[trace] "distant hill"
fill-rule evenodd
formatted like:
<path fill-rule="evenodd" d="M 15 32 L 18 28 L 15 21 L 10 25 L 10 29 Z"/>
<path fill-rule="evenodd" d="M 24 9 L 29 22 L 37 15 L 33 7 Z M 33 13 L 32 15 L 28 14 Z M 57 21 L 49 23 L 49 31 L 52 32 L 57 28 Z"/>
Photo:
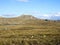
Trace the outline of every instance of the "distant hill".
<path fill-rule="evenodd" d="M 29 19 L 37 19 L 37 18 L 31 15 L 22 15 L 17 18 L 28 20 Z"/>
<path fill-rule="evenodd" d="M 5 18 L 1 17 L 0 20 L 0 24 L 16 24 L 26 21 L 27 20 L 31 21 L 29 20 L 37 20 L 37 18 L 31 15 L 20 15 L 22 16 L 11 18 Z"/>

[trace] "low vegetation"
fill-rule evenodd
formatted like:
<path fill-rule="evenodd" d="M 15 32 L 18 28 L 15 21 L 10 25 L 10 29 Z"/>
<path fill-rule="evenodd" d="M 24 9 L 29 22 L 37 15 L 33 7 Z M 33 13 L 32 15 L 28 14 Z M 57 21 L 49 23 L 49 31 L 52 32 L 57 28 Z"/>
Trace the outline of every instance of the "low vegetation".
<path fill-rule="evenodd" d="M 15 18 L 11 19 L 4 19 L 7 21 L 2 22 L 4 21 L 0 22 L 0 45 L 60 45 L 60 21 L 49 20 L 45 19 L 47 20 L 36 19 L 34 18 L 27 20 L 29 19 L 25 19 L 21 18 L 23 19 L 18 18 Z M 4 20 L 2 19 L 0 19 L 0 20 Z M 31 17 L 31 16 L 30 15 L 30 17 Z M 24 16 L 24 18 L 25 18 L 25 17 Z"/>

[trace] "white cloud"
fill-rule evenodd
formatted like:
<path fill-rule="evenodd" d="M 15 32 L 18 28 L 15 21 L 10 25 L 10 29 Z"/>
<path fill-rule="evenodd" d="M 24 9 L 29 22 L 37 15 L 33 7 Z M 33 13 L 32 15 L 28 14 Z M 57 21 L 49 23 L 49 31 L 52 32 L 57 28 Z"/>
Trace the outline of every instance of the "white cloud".
<path fill-rule="evenodd" d="M 9 18 L 12 17 L 16 17 L 18 15 L 12 14 L 1 14 L 0 17 L 5 17 Z"/>
<path fill-rule="evenodd" d="M 49 17 L 49 15 L 47 14 L 45 14 L 42 16 Z"/>
<path fill-rule="evenodd" d="M 25 2 L 29 2 L 29 0 L 16 0 L 18 1 Z"/>
<path fill-rule="evenodd" d="M 40 18 L 45 19 L 50 19 L 51 17 L 51 15 L 45 14 L 44 14 L 40 16 Z"/>
<path fill-rule="evenodd" d="M 60 16 L 60 15 L 54 15 L 56 16 Z"/>
<path fill-rule="evenodd" d="M 60 12 L 56 13 L 53 15 L 57 16 L 60 16 Z"/>
<path fill-rule="evenodd" d="M 60 13 L 53 13 L 49 14 L 44 14 L 39 18 L 46 19 L 60 19 Z"/>

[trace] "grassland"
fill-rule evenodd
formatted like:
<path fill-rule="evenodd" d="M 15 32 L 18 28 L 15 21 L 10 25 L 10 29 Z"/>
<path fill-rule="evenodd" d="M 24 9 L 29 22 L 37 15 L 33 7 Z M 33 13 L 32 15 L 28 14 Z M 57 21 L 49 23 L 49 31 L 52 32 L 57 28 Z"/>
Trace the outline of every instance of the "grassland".
<path fill-rule="evenodd" d="M 31 20 L 29 19 L 29 20 L 21 19 L 21 20 L 20 19 L 18 20 L 18 19 L 5 19 L 5 20 L 4 19 L 0 19 L 0 20 L 4 20 L 4 21 L 0 22 L 0 45 L 60 45 L 60 21 L 54 21 L 54 20 L 40 20 L 40 19 L 33 19 L 33 20 Z M 5 21 L 5 20 L 7 20 Z"/>

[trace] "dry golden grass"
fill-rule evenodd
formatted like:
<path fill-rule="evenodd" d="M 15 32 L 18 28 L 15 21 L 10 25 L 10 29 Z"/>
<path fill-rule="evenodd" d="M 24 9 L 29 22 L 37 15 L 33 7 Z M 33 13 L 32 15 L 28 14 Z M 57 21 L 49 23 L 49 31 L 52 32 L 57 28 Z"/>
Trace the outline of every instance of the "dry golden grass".
<path fill-rule="evenodd" d="M 46 20 L 18 20 L 18 18 L 17 19 L 14 18 L 14 19 L 8 19 L 7 22 L 5 21 L 3 23 L 0 22 L 1 24 L 0 24 L 0 45 L 59 45 L 60 44 L 60 22 L 57 21 L 51 21 L 51 20 L 46 21 Z M 14 24 L 14 23 L 18 23 L 18 24 Z M 3 20 L 3 19 L 0 19 L 0 20 Z M 8 23 L 8 22 L 10 22 Z M 6 20 L 6 19 L 5 19 Z"/>

